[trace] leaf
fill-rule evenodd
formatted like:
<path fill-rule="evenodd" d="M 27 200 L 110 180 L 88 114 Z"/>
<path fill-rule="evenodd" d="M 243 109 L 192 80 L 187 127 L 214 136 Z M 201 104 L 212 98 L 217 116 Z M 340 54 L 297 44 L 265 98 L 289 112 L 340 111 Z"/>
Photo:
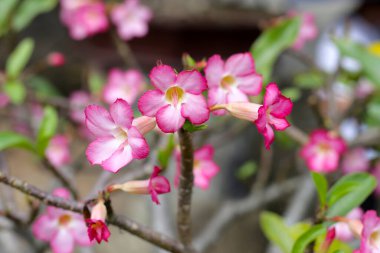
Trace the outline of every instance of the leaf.
<path fill-rule="evenodd" d="M 284 223 L 281 217 L 276 214 L 269 212 L 263 212 L 260 216 L 260 225 L 265 235 L 270 241 L 276 245 L 285 253 L 290 253 L 294 242 L 294 240 L 288 228 Z"/>
<path fill-rule="evenodd" d="M 12 26 L 15 31 L 20 31 L 26 27 L 35 17 L 42 13 L 48 12 L 52 10 L 56 5 L 58 2 L 58 0 L 23 0 L 17 10 L 13 18 Z"/>
<path fill-rule="evenodd" d="M 43 77 L 39 76 L 34 76 L 29 80 L 28 81 L 28 85 L 36 92 L 37 96 L 44 98 L 49 97 L 55 96 L 59 96 L 61 95 L 59 91 L 57 89 L 50 81 Z"/>
<path fill-rule="evenodd" d="M 21 104 L 24 100 L 26 96 L 26 90 L 23 83 L 21 81 L 17 80 L 8 80 L 4 85 L 4 91 L 9 97 L 11 101 L 15 104 Z"/>
<path fill-rule="evenodd" d="M 20 42 L 16 48 L 9 57 L 6 63 L 6 69 L 7 77 L 13 79 L 18 77 L 25 67 L 31 56 L 34 48 L 34 42 L 31 38 L 26 38 Z"/>
<path fill-rule="evenodd" d="M 352 251 L 351 247 L 347 244 L 343 242 L 336 239 L 334 239 L 327 252 L 328 253 L 336 253 L 337 250 L 340 250 L 340 253 L 352 253 Z M 319 253 L 322 252 L 321 247 L 324 242 L 326 238 L 326 234 L 328 233 L 325 233 L 317 238 L 314 249 L 314 253 L 315 252 Z"/>
<path fill-rule="evenodd" d="M 368 125 L 376 126 L 380 124 L 380 99 L 372 99 L 367 105 L 366 115 L 365 120 Z"/>
<path fill-rule="evenodd" d="M 356 60 L 361 64 L 363 71 L 367 78 L 380 87 L 380 57 L 377 56 L 371 53 L 365 46 L 347 39 L 343 38 L 334 38 L 334 41 L 341 53 L 345 56 L 351 57 Z"/>
<path fill-rule="evenodd" d="M 325 206 L 326 202 L 328 188 L 328 184 L 327 180 L 325 176 L 321 174 L 312 172 L 312 174 L 311 172 L 312 178 L 317 190 L 320 203 L 320 206 L 323 207 Z"/>
<path fill-rule="evenodd" d="M 48 145 L 50 140 L 54 135 L 58 126 L 58 117 L 57 113 L 54 108 L 48 106 L 44 108 L 44 114 L 38 131 L 37 140 L 37 151 L 40 155 L 44 155 L 45 150 Z"/>
<path fill-rule="evenodd" d="M 207 129 L 208 126 L 206 124 L 198 125 L 193 125 L 190 121 L 186 120 L 185 124 L 183 125 L 183 129 L 184 129 L 189 132 L 194 132 L 203 130 Z"/>
<path fill-rule="evenodd" d="M 236 175 L 236 177 L 240 180 L 245 180 L 249 178 L 255 174 L 257 170 L 257 164 L 253 161 L 249 161 L 245 163 L 237 170 Z"/>
<path fill-rule="evenodd" d="M 91 93 L 95 95 L 100 94 L 101 90 L 102 92 L 103 85 L 105 82 L 104 78 L 99 72 L 95 71 L 91 71 L 89 75 L 88 81 L 89 85 L 89 89 L 91 92 Z"/>
<path fill-rule="evenodd" d="M 265 84 L 267 83 L 271 75 L 271 73 L 274 64 L 281 53 L 292 45 L 296 39 L 300 28 L 301 22 L 300 17 L 293 17 L 295 18 L 288 19 L 280 23 L 275 26 L 270 28 L 263 32 L 257 40 L 252 45 L 250 50 L 255 60 L 255 64 L 257 69 L 257 72 L 263 75 Z"/>
<path fill-rule="evenodd" d="M 298 100 L 301 96 L 301 92 L 300 89 L 299 89 L 295 87 L 290 87 L 292 88 L 286 88 L 281 91 L 284 96 L 289 98 L 294 102 Z"/>
<path fill-rule="evenodd" d="M 372 176 L 366 173 L 353 173 L 343 177 L 337 182 L 334 185 L 330 190 L 327 195 L 327 203 L 329 207 L 327 211 L 327 217 L 344 216 L 354 208 L 360 205 L 372 192 L 376 188 L 377 183 L 376 179 Z"/>
<path fill-rule="evenodd" d="M 295 85 L 301 88 L 308 89 L 315 89 L 321 87 L 325 83 L 325 79 L 322 73 L 317 71 L 309 71 L 311 72 L 300 73 L 295 76 L 294 81 Z"/>
<path fill-rule="evenodd" d="M 303 234 L 310 229 L 311 225 L 310 223 L 305 223 L 301 222 L 294 225 L 289 228 L 291 230 L 289 230 L 293 239 L 296 240 Z"/>
<path fill-rule="evenodd" d="M 304 253 L 308 245 L 318 238 L 320 236 L 326 233 L 326 228 L 322 225 L 316 225 L 312 227 L 308 230 L 308 231 L 301 235 L 296 241 L 293 247 L 291 252 L 294 253 Z"/>
<path fill-rule="evenodd" d="M 169 137 L 165 148 L 158 151 L 157 158 L 159 162 L 161 169 L 163 169 L 167 168 L 168 165 L 173 152 L 175 147 L 174 135 L 170 135 Z"/>
<path fill-rule="evenodd" d="M 0 149 L 1 151 L 9 148 L 21 148 L 29 150 L 34 150 L 33 144 L 31 140 L 24 136 L 20 134 L 13 132 L 0 132 Z"/>
<path fill-rule="evenodd" d="M 0 37 L 8 32 L 9 26 L 11 20 L 10 18 L 14 10 L 18 3 L 18 0 L 1 0 L 0 3 L 0 8 L 1 12 L 0 19 Z"/>

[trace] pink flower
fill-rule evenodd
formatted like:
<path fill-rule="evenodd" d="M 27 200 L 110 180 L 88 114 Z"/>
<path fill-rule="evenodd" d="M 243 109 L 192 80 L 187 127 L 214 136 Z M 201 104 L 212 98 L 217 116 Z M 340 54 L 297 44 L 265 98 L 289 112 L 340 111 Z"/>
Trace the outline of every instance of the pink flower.
<path fill-rule="evenodd" d="M 138 194 L 150 194 L 153 202 L 160 204 L 158 197 L 158 195 L 163 194 L 169 193 L 171 191 L 169 182 L 167 178 L 163 176 L 158 176 L 161 171 L 160 167 L 155 166 L 150 178 L 147 180 L 137 180 L 129 181 L 123 184 L 118 184 L 112 185 L 107 188 L 108 192 L 111 192 L 117 190 L 121 190 L 129 193 Z"/>
<path fill-rule="evenodd" d="M 300 14 L 297 14 L 297 13 L 293 11 L 288 14 L 291 17 L 298 16 L 296 15 L 301 15 L 301 25 L 297 38 L 292 47 L 296 50 L 301 50 L 304 46 L 304 44 L 308 41 L 314 40 L 318 35 L 318 29 L 315 23 L 314 16 L 313 14 L 305 12 Z"/>
<path fill-rule="evenodd" d="M 68 164 L 71 160 L 71 156 L 70 153 L 68 140 L 66 136 L 62 135 L 56 135 L 51 139 L 47 148 L 45 152 L 46 156 L 49 161 L 53 166 L 58 168 Z"/>
<path fill-rule="evenodd" d="M 287 116 L 291 113 L 293 105 L 290 99 L 282 95 L 280 91 L 275 83 L 270 83 L 266 88 L 266 92 L 264 96 L 264 100 L 263 105 L 259 108 L 258 113 L 258 117 L 255 123 L 259 133 L 261 133 L 264 137 L 265 146 L 268 150 L 274 139 L 274 132 L 271 126 L 273 126 L 275 130 L 282 131 L 289 127 L 290 123 L 286 120 L 286 116 Z"/>
<path fill-rule="evenodd" d="M 4 108 L 5 107 L 9 104 L 10 100 L 8 96 L 4 93 L 0 93 L 0 108 Z"/>
<path fill-rule="evenodd" d="M 103 93 L 103 98 L 107 103 L 112 104 L 115 100 L 119 98 L 123 99 L 129 103 L 129 104 L 133 104 L 136 99 L 138 95 L 143 89 L 145 83 L 143 75 L 139 71 L 135 70 L 129 70 L 124 72 L 118 69 L 112 69 L 109 73 L 107 82 L 104 88 Z"/>
<path fill-rule="evenodd" d="M 156 119 L 152 117 L 142 116 L 133 120 L 132 125 L 132 126 L 136 127 L 141 134 L 144 135 L 153 130 L 156 126 Z"/>
<path fill-rule="evenodd" d="M 103 240 L 108 243 L 108 238 L 109 238 L 111 234 L 106 224 L 105 225 L 105 220 L 107 216 L 107 210 L 105 205 L 104 204 L 104 200 L 99 200 L 97 204 L 92 208 L 91 213 L 91 218 L 86 220 L 87 227 L 87 231 L 90 241 L 92 241 L 95 239 L 99 244 Z"/>
<path fill-rule="evenodd" d="M 370 162 L 368 158 L 367 159 L 367 154 L 366 149 L 359 147 L 354 149 L 350 150 L 344 154 L 342 161 L 342 171 L 347 174 L 349 173 L 360 172 L 364 172 L 368 170 L 370 166 Z"/>
<path fill-rule="evenodd" d="M 206 145 L 199 149 L 194 152 L 194 166 L 193 170 L 194 176 L 194 185 L 206 191 L 209 187 L 212 179 L 219 173 L 220 169 L 218 165 L 213 161 L 214 152 L 214 148 L 210 145 Z M 176 167 L 176 173 L 174 181 L 175 186 L 178 188 L 181 171 L 181 154 L 179 150 L 177 150 L 176 155 L 177 166 Z"/>
<path fill-rule="evenodd" d="M 50 66 L 57 67 L 61 66 L 65 64 L 65 57 L 62 53 L 58 52 L 51 52 L 47 57 L 47 62 Z"/>
<path fill-rule="evenodd" d="M 354 239 L 355 232 L 360 234 L 361 231 L 361 221 L 360 221 L 363 215 L 363 212 L 361 208 L 357 207 L 347 214 L 347 216 L 340 221 L 334 224 L 334 226 L 336 230 L 336 238 L 339 240 L 348 242 Z M 358 228 L 360 229 L 355 229 Z"/>
<path fill-rule="evenodd" d="M 377 180 L 378 183 L 377 184 L 376 188 L 374 192 L 377 197 L 380 196 L 380 161 L 378 161 L 375 165 L 375 166 L 371 173 Z"/>
<path fill-rule="evenodd" d="M 248 95 L 253 96 L 257 95 L 260 93 L 262 86 L 262 76 L 256 73 L 254 61 L 252 55 L 248 53 L 241 53 L 230 56 L 225 62 L 222 60 L 220 55 L 215 55 L 209 58 L 205 69 L 206 78 L 209 86 L 208 97 L 208 105 L 211 107 L 217 104 L 225 104 L 233 102 L 248 102 Z M 222 115 L 226 112 L 223 110 L 218 110 L 213 112 L 216 115 Z"/>
<path fill-rule="evenodd" d="M 87 228 L 82 216 L 81 215 L 54 207 L 48 207 L 46 212 L 38 217 L 32 225 L 32 234 L 38 239 L 46 242 L 50 242 L 50 245 L 54 253 L 70 253 L 74 251 L 74 245 L 77 244 L 81 246 L 90 246 L 91 244 L 87 235 Z M 54 191 L 52 195 L 63 198 L 68 199 L 70 194 L 67 190 L 61 188 Z"/>
<path fill-rule="evenodd" d="M 106 11 L 104 3 L 100 2 L 94 2 L 80 1 L 80 4 L 74 4 L 70 5 L 70 8 L 65 8 L 65 4 L 62 4 L 61 15 L 61 19 L 64 24 L 69 28 L 70 35 L 73 39 L 80 40 L 98 33 L 106 31 L 108 28 L 108 20 L 106 15 Z"/>
<path fill-rule="evenodd" d="M 363 228 L 361 236 L 361 242 L 359 252 L 362 253 L 379 253 L 380 251 L 380 219 L 377 215 L 375 211 L 371 210 L 365 213 L 363 217 Z"/>
<path fill-rule="evenodd" d="M 152 69 L 150 76 L 151 82 L 156 89 L 148 91 L 142 95 L 138 102 L 138 107 L 143 115 L 151 117 L 156 117 L 158 127 L 165 133 L 172 133 L 177 131 L 183 126 L 185 119 L 189 119 L 192 124 L 200 125 L 209 119 L 209 110 L 205 99 L 201 93 L 207 89 L 206 81 L 198 71 L 194 70 L 181 72 L 177 75 L 171 66 L 161 65 Z"/>
<path fill-rule="evenodd" d="M 124 3 L 116 5 L 111 12 L 111 18 L 114 23 L 117 27 L 118 33 L 121 38 L 125 40 L 129 40 L 135 37 L 141 37 L 145 36 L 148 32 L 148 22 L 152 19 L 152 14 L 151 10 L 147 7 L 140 4 L 138 0 L 125 0 Z"/>
<path fill-rule="evenodd" d="M 147 157 L 149 153 L 149 147 L 145 139 L 136 127 L 132 126 L 133 116 L 133 110 L 127 102 L 121 99 L 117 99 L 110 107 L 110 112 L 100 106 L 94 105 L 87 106 L 85 110 L 87 128 L 96 136 L 96 140 L 89 145 L 86 151 L 86 155 L 91 164 L 100 164 L 104 169 L 115 173 L 134 159 L 142 159 Z"/>
<path fill-rule="evenodd" d="M 345 152 L 346 146 L 344 140 L 327 131 L 323 129 L 319 129 L 312 132 L 309 141 L 302 149 L 300 153 L 301 157 L 305 160 L 309 169 L 316 172 L 321 173 L 326 173 L 334 171 L 338 168 L 339 160 L 341 155 Z"/>
<path fill-rule="evenodd" d="M 70 115 L 71 119 L 76 122 L 82 125 L 85 121 L 85 117 L 84 110 L 87 105 L 91 102 L 91 97 L 89 93 L 84 91 L 76 91 L 71 94 L 69 99 Z"/>

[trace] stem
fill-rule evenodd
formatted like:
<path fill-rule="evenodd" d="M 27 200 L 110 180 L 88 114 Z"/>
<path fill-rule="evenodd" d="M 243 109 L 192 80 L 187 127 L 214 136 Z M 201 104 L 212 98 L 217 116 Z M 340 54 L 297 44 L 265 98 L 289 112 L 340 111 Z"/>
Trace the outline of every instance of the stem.
<path fill-rule="evenodd" d="M 178 132 L 180 142 L 181 154 L 181 169 L 180 182 L 178 192 L 179 192 L 178 199 L 177 224 L 177 228 L 179 235 L 180 240 L 184 245 L 187 250 L 191 251 L 191 243 L 192 239 L 191 230 L 191 200 L 194 177 L 193 174 L 193 149 L 191 133 L 188 132 L 182 128 Z"/>
<path fill-rule="evenodd" d="M 120 39 L 118 35 L 114 32 L 112 34 L 112 38 L 115 45 L 119 54 L 123 60 L 127 67 L 131 68 L 135 68 L 139 70 L 141 70 L 141 68 L 134 54 L 128 44 Z"/>

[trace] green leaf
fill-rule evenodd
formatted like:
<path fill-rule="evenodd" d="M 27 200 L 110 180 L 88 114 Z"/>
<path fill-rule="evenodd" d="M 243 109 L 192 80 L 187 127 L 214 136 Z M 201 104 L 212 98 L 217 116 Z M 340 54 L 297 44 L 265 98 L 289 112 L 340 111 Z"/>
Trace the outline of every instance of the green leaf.
<path fill-rule="evenodd" d="M 331 243 L 331 244 L 327 252 L 328 253 L 335 253 L 340 250 L 340 253 L 352 253 L 352 249 L 350 246 L 343 242 L 336 239 Z M 321 252 L 321 247 L 323 244 L 326 238 L 327 233 L 318 237 L 315 244 L 314 251 L 315 252 Z"/>
<path fill-rule="evenodd" d="M 270 241 L 276 245 L 285 253 L 290 253 L 294 242 L 294 240 L 288 228 L 284 223 L 281 217 L 276 214 L 269 212 L 263 212 L 260 216 L 260 225 L 265 235 Z"/>
<path fill-rule="evenodd" d="M 245 180 L 249 178 L 255 174 L 257 170 L 257 164 L 253 161 L 249 161 L 245 163 L 236 171 L 236 177 L 240 180 Z"/>
<path fill-rule="evenodd" d="M 328 184 L 327 180 L 325 176 L 321 174 L 312 172 L 312 174 L 311 172 L 312 178 L 317 190 L 320 202 L 320 206 L 323 207 L 325 206 L 326 202 L 328 188 Z"/>
<path fill-rule="evenodd" d="M 289 230 L 291 235 L 295 242 L 295 240 L 296 240 L 303 234 L 310 229 L 311 225 L 312 224 L 308 223 L 300 222 L 290 227 Z"/>
<path fill-rule="evenodd" d="M 34 42 L 32 39 L 28 38 L 21 41 L 16 48 L 12 53 L 8 59 L 6 63 L 6 69 L 7 77 L 12 79 L 18 77 L 25 67 L 31 56 L 34 48 Z"/>
<path fill-rule="evenodd" d="M 32 141 L 26 137 L 20 134 L 12 132 L 0 132 L 0 151 L 10 148 L 21 148 L 34 151 L 34 149 Z"/>
<path fill-rule="evenodd" d="M 361 64 L 363 71 L 367 78 L 380 87 L 380 57 L 377 56 L 371 53 L 365 46 L 347 39 L 343 38 L 334 38 L 334 41 L 337 46 L 342 54 L 346 56 L 350 57 L 356 60 Z"/>
<path fill-rule="evenodd" d="M 312 227 L 308 230 L 308 231 L 301 235 L 296 241 L 293 247 L 291 252 L 294 253 L 304 253 L 308 245 L 318 238 L 319 236 L 324 234 L 325 232 L 326 234 L 326 228 L 322 225 L 317 225 Z"/>
<path fill-rule="evenodd" d="M 163 149 L 161 149 L 158 151 L 157 158 L 160 165 L 161 169 L 163 169 L 167 168 L 168 165 L 173 152 L 175 147 L 174 135 L 170 135 L 167 141 L 166 147 Z"/>
<path fill-rule="evenodd" d="M 100 94 L 101 90 L 102 92 L 103 84 L 105 83 L 105 79 L 104 78 L 99 72 L 95 71 L 91 71 L 89 75 L 88 81 L 89 85 L 89 89 L 91 92 L 91 93 L 95 95 Z"/>
<path fill-rule="evenodd" d="M 42 13 L 48 12 L 50 11 L 55 7 L 59 0 L 23 0 L 20 5 L 17 9 L 17 11 L 14 16 L 12 25 L 14 30 L 16 31 L 20 31 L 26 27 L 35 17 Z"/>
<path fill-rule="evenodd" d="M 28 85 L 34 90 L 37 95 L 38 96 L 43 98 L 55 96 L 59 96 L 61 95 L 59 91 L 57 89 L 50 81 L 43 77 L 39 76 L 34 76 L 29 80 L 28 81 Z"/>
<path fill-rule="evenodd" d="M 295 76 L 294 81 L 295 85 L 301 88 L 308 89 L 315 89 L 321 87 L 325 83 L 325 79 L 323 74 L 321 72 L 315 71 L 309 71 L 311 72 L 300 73 Z"/>
<path fill-rule="evenodd" d="M 298 100 L 301 96 L 301 92 L 300 89 L 299 89 L 295 87 L 290 87 L 292 88 L 286 88 L 281 91 L 284 96 L 289 98 L 294 102 Z"/>
<path fill-rule="evenodd" d="M 8 95 L 11 101 L 15 104 L 21 104 L 24 100 L 26 96 L 26 90 L 24 84 L 20 81 L 16 79 L 17 80 L 10 80 L 5 82 L 3 89 L 4 87 L 4 92 Z"/>
<path fill-rule="evenodd" d="M 44 155 L 45 150 L 48 145 L 51 138 L 56 132 L 58 125 L 58 117 L 57 113 L 53 107 L 48 106 L 44 108 L 44 115 L 39 128 L 37 138 L 37 151 L 40 155 Z"/>
<path fill-rule="evenodd" d="M 186 120 L 185 124 L 183 125 L 183 129 L 184 129 L 189 132 L 194 132 L 203 130 L 207 129 L 208 126 L 206 124 L 198 125 L 193 125 L 190 121 Z"/>
<path fill-rule="evenodd" d="M 0 19 L 0 37 L 8 32 L 8 31 L 10 24 L 12 12 L 13 12 L 18 3 L 18 0 L 1 0 L 0 3 L 0 12 L 1 10 Z"/>
<path fill-rule="evenodd" d="M 261 34 L 259 38 L 255 41 L 250 50 L 253 55 L 258 73 L 262 74 L 264 78 L 264 82 L 267 83 L 271 75 L 271 73 L 274 64 L 281 53 L 292 45 L 296 39 L 300 28 L 301 22 L 299 16 L 294 18 L 288 19 L 280 23 L 275 26 L 268 29 Z"/>
<path fill-rule="evenodd" d="M 353 173 L 343 177 L 337 182 L 334 185 L 330 190 L 327 195 L 327 203 L 329 207 L 327 211 L 327 217 L 344 216 L 354 208 L 360 205 L 372 192 L 376 188 L 377 183 L 376 179 L 372 176 L 366 173 Z"/>
<path fill-rule="evenodd" d="M 370 101 L 367 105 L 366 115 L 365 120 L 367 124 L 372 126 L 376 126 L 380 124 L 380 99 L 377 98 Z"/>

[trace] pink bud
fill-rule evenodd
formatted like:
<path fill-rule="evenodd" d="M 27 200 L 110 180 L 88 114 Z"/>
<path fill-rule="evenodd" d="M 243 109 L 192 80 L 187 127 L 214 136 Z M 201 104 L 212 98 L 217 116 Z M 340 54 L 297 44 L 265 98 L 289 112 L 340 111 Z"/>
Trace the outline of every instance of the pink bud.
<path fill-rule="evenodd" d="M 325 240 L 321 246 L 321 250 L 319 251 L 322 253 L 327 253 L 330 246 L 335 238 L 336 234 L 336 230 L 335 227 L 331 227 L 333 228 L 328 229 Z"/>
<path fill-rule="evenodd" d="M 95 238 L 98 243 L 99 243 L 103 240 L 107 242 L 110 235 L 110 232 L 106 224 L 105 225 L 105 220 L 107 216 L 107 210 L 105 205 L 104 204 L 104 200 L 100 199 L 96 205 L 92 208 L 91 213 L 91 218 L 86 220 L 88 236 L 92 242 Z"/>
<path fill-rule="evenodd" d="M 58 52 L 53 52 L 49 54 L 47 58 L 47 61 L 50 66 L 57 67 L 61 66 L 65 64 L 65 57 L 62 53 Z"/>
<path fill-rule="evenodd" d="M 153 117 L 142 116 L 133 120 L 132 125 L 133 126 L 135 126 L 142 135 L 145 135 L 156 127 L 156 119 Z"/>
<path fill-rule="evenodd" d="M 233 116 L 240 119 L 247 120 L 253 122 L 257 120 L 258 116 L 258 111 L 261 105 L 259 104 L 244 102 L 233 102 L 235 103 L 222 104 L 218 104 L 211 107 L 211 111 L 222 109 L 226 110 Z"/>

